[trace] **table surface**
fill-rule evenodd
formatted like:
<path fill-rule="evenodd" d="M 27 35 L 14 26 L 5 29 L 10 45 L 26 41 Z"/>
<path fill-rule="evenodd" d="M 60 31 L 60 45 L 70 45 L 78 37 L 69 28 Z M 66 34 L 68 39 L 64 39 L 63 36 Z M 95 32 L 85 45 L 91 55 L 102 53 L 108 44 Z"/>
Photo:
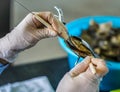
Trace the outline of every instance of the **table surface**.
<path fill-rule="evenodd" d="M 69 71 L 69 68 L 67 57 L 63 57 L 65 58 L 53 59 L 55 60 L 49 60 L 44 62 L 40 62 L 29 64 L 16 66 L 12 66 L 12 65 L 7 68 L 0 77 L 0 86 L 5 84 L 10 83 L 22 81 L 36 77 L 43 76 L 47 76 L 53 88 L 56 89 L 57 86 L 59 82 L 64 75 L 65 73 Z M 104 91 L 99 91 L 102 92 L 106 92 Z"/>
<path fill-rule="evenodd" d="M 40 76 L 47 76 L 53 88 L 56 89 L 57 86 L 60 80 L 67 71 L 68 73 L 69 69 L 68 62 L 66 61 L 68 61 L 66 57 L 64 58 L 57 59 L 51 60 L 50 60 L 43 62 L 39 62 L 31 64 L 22 65 L 18 66 L 9 66 L 3 73 L 0 77 L 0 85 L 4 85 L 4 84 L 16 82 L 25 80 Z"/>

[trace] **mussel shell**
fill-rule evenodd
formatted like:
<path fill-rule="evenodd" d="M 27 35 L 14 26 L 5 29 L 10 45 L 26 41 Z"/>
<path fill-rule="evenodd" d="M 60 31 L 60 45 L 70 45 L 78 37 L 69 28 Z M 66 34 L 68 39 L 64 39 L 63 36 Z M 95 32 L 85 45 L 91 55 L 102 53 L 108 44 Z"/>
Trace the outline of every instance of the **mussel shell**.
<path fill-rule="evenodd" d="M 78 55 L 80 57 L 93 56 L 93 55 L 88 47 L 85 46 L 80 38 L 74 36 L 70 36 L 69 38 L 70 39 L 66 41 L 66 43 L 70 49 L 73 49 L 71 50 L 75 52 L 74 53 Z"/>

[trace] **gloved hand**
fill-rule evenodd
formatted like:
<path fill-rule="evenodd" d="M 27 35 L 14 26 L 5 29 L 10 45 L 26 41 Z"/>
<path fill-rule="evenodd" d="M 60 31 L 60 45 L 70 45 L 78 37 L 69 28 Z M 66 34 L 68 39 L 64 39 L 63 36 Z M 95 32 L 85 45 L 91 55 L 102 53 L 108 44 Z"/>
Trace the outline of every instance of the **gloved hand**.
<path fill-rule="evenodd" d="M 57 88 L 56 92 L 99 92 L 99 88 L 100 80 L 108 71 L 107 66 L 106 68 L 105 62 L 101 59 L 94 58 L 90 57 L 86 57 L 82 62 L 78 64 L 71 70 L 66 74 L 65 75 L 60 82 Z M 96 69 L 96 74 L 93 74 L 89 67 L 90 61 L 93 65 L 94 63 L 94 65 Z"/>
<path fill-rule="evenodd" d="M 12 62 L 13 62 L 15 57 L 19 52 L 24 50 L 33 46 L 41 39 L 48 37 L 52 37 L 56 36 L 56 35 L 61 33 L 61 32 L 66 30 L 66 29 L 63 24 L 58 21 L 53 15 L 52 13 L 48 12 L 42 12 L 38 13 L 38 11 L 36 14 L 41 17 L 51 25 L 51 28 L 48 28 L 46 27 L 38 21 L 32 13 L 28 14 L 17 27 L 16 27 L 9 33 L 4 37 L 1 39 L 0 40 L 0 58 L 5 60 L 11 63 Z"/>

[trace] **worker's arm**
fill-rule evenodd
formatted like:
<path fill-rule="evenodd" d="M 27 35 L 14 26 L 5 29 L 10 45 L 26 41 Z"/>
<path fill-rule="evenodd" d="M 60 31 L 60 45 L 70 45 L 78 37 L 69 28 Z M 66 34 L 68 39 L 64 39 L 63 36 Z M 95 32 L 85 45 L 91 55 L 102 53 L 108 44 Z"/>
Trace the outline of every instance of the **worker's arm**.
<path fill-rule="evenodd" d="M 67 29 L 63 26 L 63 24 L 58 21 L 54 16 L 52 13 L 48 12 L 37 12 L 36 14 L 42 18 L 46 21 L 51 25 L 51 28 L 46 27 L 36 19 L 34 15 L 31 13 L 26 16 L 12 31 L 2 38 L 0 40 L 0 58 L 1 58 L 0 62 L 3 66 L 5 65 L 1 63 L 3 62 L 2 60 L 4 60 L 4 63 L 6 62 L 7 63 L 12 63 L 19 52 L 20 52 L 24 50 L 34 46 L 38 41 L 44 38 L 53 37 L 58 35 L 56 34 L 62 31 Z"/>

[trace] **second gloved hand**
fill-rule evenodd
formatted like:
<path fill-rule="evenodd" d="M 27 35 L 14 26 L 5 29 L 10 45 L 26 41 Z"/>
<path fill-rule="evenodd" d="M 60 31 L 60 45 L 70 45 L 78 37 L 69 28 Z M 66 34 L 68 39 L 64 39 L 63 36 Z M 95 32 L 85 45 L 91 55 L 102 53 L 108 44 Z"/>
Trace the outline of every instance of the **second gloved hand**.
<path fill-rule="evenodd" d="M 107 67 L 106 66 L 104 61 L 100 59 L 88 57 L 86 57 L 82 62 L 78 64 L 63 77 L 58 86 L 56 92 L 99 92 L 99 88 L 100 80 L 108 71 Z M 93 74 L 89 67 L 90 62 L 94 64 L 96 67 L 96 74 Z"/>
<path fill-rule="evenodd" d="M 41 39 L 49 37 L 53 37 L 57 35 L 59 32 L 67 30 L 66 29 L 63 25 L 63 24 L 58 21 L 53 15 L 52 13 L 48 12 L 41 12 L 39 13 L 35 13 L 49 23 L 51 26 L 51 28 L 48 28 L 46 27 L 37 20 L 32 13 L 28 14 L 13 30 L 4 37 L 1 39 L 0 40 L 0 58 L 1 58 L 11 63 L 11 62 L 15 61 L 12 59 L 14 59 L 17 53 L 33 46 Z"/>

